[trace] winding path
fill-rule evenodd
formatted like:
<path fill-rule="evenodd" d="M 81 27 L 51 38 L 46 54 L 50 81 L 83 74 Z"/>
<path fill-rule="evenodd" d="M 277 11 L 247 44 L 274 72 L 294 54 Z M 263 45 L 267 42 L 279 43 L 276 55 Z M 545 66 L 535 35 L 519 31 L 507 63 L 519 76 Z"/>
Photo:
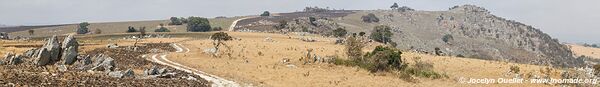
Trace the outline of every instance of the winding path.
<path fill-rule="evenodd" d="M 246 19 L 252 18 L 256 18 L 256 16 L 249 16 L 251 17 L 246 17 L 238 19 L 232 22 L 232 24 L 230 26 L 228 31 L 234 31 L 235 29 L 235 27 L 239 21 Z"/>
<path fill-rule="evenodd" d="M 175 68 L 175 69 L 184 71 L 198 76 L 208 81 L 213 83 L 212 86 L 213 87 L 240 87 L 240 84 L 237 83 L 233 81 L 227 80 L 223 78 L 213 75 L 209 74 L 204 72 L 175 62 L 171 61 L 165 57 L 168 55 L 165 53 L 162 53 L 158 54 L 153 54 L 151 57 L 151 61 L 157 62 L 157 63 Z M 190 50 L 182 45 L 176 44 L 171 44 L 177 51 L 175 52 L 180 53 L 184 52 L 184 53 L 188 53 Z M 145 56 L 146 55 L 142 56 L 145 57 Z M 185 48 L 185 52 L 184 51 Z"/>

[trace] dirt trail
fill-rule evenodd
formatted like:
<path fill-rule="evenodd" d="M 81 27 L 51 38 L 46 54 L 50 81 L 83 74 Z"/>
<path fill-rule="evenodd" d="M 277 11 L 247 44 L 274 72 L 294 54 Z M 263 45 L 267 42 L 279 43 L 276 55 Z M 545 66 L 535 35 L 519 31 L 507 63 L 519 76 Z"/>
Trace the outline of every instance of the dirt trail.
<path fill-rule="evenodd" d="M 166 53 L 163 53 L 159 54 L 152 54 L 151 58 L 150 60 L 158 63 L 161 64 L 172 67 L 176 69 L 184 71 L 190 73 L 192 73 L 203 78 L 204 79 L 213 83 L 212 86 L 213 87 L 240 87 L 240 85 L 238 83 L 218 77 L 219 76 L 212 75 L 204 72 L 175 62 L 171 61 L 166 58 L 167 54 Z M 171 44 L 177 51 L 175 52 L 180 53 L 182 52 L 187 53 L 191 50 L 187 48 L 177 44 Z M 184 51 L 185 48 L 185 52 Z"/>
<path fill-rule="evenodd" d="M 230 26 L 228 31 L 234 31 L 235 27 L 237 24 L 237 22 L 242 20 L 251 18 L 255 18 L 255 16 L 251 16 L 249 17 L 241 18 L 234 21 L 232 23 Z"/>

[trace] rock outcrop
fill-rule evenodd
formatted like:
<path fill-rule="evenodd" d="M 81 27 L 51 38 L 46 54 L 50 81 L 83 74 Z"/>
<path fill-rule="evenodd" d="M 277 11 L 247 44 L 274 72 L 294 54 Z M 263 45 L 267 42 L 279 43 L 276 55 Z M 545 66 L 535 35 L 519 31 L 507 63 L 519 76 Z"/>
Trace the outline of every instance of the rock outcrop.
<path fill-rule="evenodd" d="M 447 11 L 410 11 L 406 12 L 384 11 L 370 11 L 366 13 L 373 13 L 378 16 L 395 15 L 386 18 L 386 20 L 381 20 L 378 25 L 389 25 L 392 29 L 394 34 L 391 39 L 395 42 L 399 42 L 397 48 L 409 50 L 422 51 L 426 53 L 443 53 L 443 55 L 454 56 L 460 55 L 469 58 L 476 58 L 480 59 L 504 61 L 521 63 L 543 65 L 566 66 L 580 66 L 584 63 L 575 59 L 569 48 L 540 30 L 528 25 L 518 22 L 498 17 L 492 14 L 486 9 L 472 5 L 465 5 L 461 6 L 456 6 L 451 8 Z M 347 28 L 350 32 L 361 31 L 369 31 L 374 26 L 368 25 L 368 27 L 356 26 Z M 452 36 L 452 40 L 443 40 L 446 35 Z M 439 47 L 439 51 L 434 49 Z"/>

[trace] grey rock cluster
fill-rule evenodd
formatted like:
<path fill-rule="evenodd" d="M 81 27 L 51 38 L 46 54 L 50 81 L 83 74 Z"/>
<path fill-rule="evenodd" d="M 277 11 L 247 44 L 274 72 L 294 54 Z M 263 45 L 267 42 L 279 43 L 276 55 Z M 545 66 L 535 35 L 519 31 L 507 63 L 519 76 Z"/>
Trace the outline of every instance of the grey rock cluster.
<path fill-rule="evenodd" d="M 41 48 L 37 49 L 32 49 L 25 52 L 24 55 L 34 58 L 34 63 L 39 66 L 43 66 L 52 63 L 57 62 L 62 60 L 64 62 L 59 62 L 62 64 L 70 65 L 74 63 L 76 60 L 78 53 L 78 45 L 79 45 L 77 41 L 74 37 L 73 35 L 70 35 L 66 37 L 62 43 L 62 45 L 58 42 L 57 36 L 51 36 L 53 37 L 47 39 L 47 41 Z"/>
<path fill-rule="evenodd" d="M 3 56 L 4 60 L 0 60 L 1 64 L 0 62 L 0 65 L 8 64 L 6 65 L 15 65 L 19 64 L 23 62 L 23 57 L 20 55 L 16 55 L 13 53 L 7 53 L 4 57 Z"/>
<path fill-rule="evenodd" d="M 168 78 L 174 77 L 176 73 L 172 72 L 166 68 L 160 68 L 160 69 L 156 66 L 154 66 L 149 69 L 144 70 L 144 75 L 150 77 Z"/>
<path fill-rule="evenodd" d="M 330 19 L 322 17 L 303 17 L 299 18 L 293 19 L 293 21 L 289 21 L 282 30 L 286 31 L 297 32 L 306 32 L 322 34 L 328 34 L 334 32 L 332 31 L 338 28 L 342 28 L 344 27 L 340 25 Z"/>
<path fill-rule="evenodd" d="M 108 73 L 108 77 L 109 76 L 117 78 L 132 77 L 134 76 L 134 71 L 132 69 L 128 69 L 124 71 L 113 71 Z"/>

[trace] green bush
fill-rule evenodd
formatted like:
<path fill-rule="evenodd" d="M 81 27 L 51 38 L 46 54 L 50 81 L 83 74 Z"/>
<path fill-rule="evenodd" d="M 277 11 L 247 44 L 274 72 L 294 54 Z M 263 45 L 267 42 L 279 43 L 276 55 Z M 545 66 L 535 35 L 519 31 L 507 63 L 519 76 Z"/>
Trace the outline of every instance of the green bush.
<path fill-rule="evenodd" d="M 159 29 L 155 29 L 154 33 L 155 32 L 170 32 L 170 30 L 164 27 L 160 27 Z"/>
<path fill-rule="evenodd" d="M 170 25 L 182 25 L 183 24 L 182 20 L 176 17 L 171 17 L 170 19 L 171 23 L 168 24 Z"/>
<path fill-rule="evenodd" d="M 332 34 L 333 32 L 332 36 L 333 35 L 336 37 L 342 37 L 346 36 L 347 32 L 345 29 L 341 28 L 336 28 L 338 29 L 333 30 Z"/>
<path fill-rule="evenodd" d="M 269 11 L 265 11 L 261 14 L 259 15 L 261 16 L 270 16 L 270 12 Z"/>
<path fill-rule="evenodd" d="M 378 42 L 380 42 L 386 44 L 389 42 L 392 42 L 391 38 L 393 34 L 390 27 L 385 25 L 381 25 L 374 27 L 374 28 L 371 33 L 369 37 L 369 38 L 374 40 Z"/>
<path fill-rule="evenodd" d="M 211 27 L 208 19 L 207 18 L 199 17 L 190 17 L 186 20 L 188 20 L 187 31 L 190 32 L 203 32 L 210 31 L 211 29 Z"/>
<path fill-rule="evenodd" d="M 442 39 L 443 41 L 447 43 L 452 40 L 454 40 L 453 36 L 449 34 L 447 34 L 443 36 Z"/>
<path fill-rule="evenodd" d="M 137 32 L 137 31 L 134 27 L 130 26 L 129 26 L 127 31 L 125 32 L 129 33 L 133 32 Z"/>
<path fill-rule="evenodd" d="M 76 32 L 78 33 L 76 34 L 86 34 L 90 31 L 89 30 L 87 26 L 91 25 L 87 22 L 83 22 L 79 24 L 79 27 Z"/>
<path fill-rule="evenodd" d="M 407 65 L 403 64 L 401 57 L 402 52 L 401 52 L 395 48 L 386 46 L 378 46 L 371 52 L 366 54 L 365 57 L 366 58 L 370 58 L 366 60 L 370 61 L 369 62 L 374 64 L 374 66 L 369 69 L 370 71 L 375 72 L 380 71 L 399 70 L 406 66 Z"/>

